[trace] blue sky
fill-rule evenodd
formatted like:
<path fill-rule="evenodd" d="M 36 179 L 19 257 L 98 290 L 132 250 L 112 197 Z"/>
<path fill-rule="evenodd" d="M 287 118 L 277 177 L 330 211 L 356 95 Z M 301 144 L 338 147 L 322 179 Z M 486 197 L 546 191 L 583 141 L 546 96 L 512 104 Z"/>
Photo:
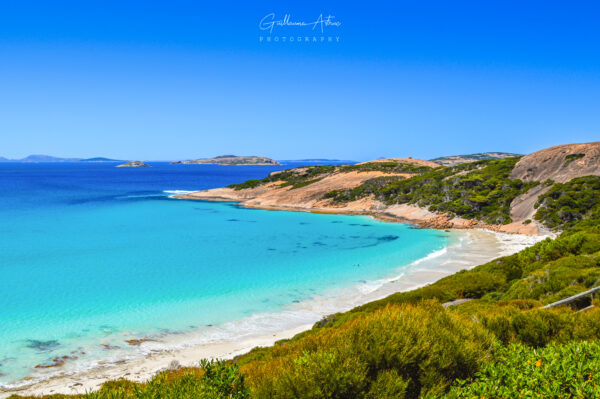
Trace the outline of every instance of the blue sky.
<path fill-rule="evenodd" d="M 130 1 L 0 1 L 0 156 L 19 158 L 35 152 L 68 157 L 106 156 L 124 159 L 175 159 L 205 157 L 226 153 L 264 155 L 279 159 L 322 157 L 362 160 L 386 156 L 410 156 L 422 158 L 486 151 L 530 152 L 559 143 L 594 141 L 600 139 L 600 6 L 592 2 L 525 1 L 295 2 L 270 2 Z M 320 14 L 334 16 L 342 25 L 325 27 L 324 36 L 340 37 L 337 43 L 259 42 L 270 34 L 259 29 L 259 21 L 270 12 L 278 19 L 289 13 L 292 21 L 314 22 Z M 322 36 L 308 27 L 276 27 L 270 37 Z"/>

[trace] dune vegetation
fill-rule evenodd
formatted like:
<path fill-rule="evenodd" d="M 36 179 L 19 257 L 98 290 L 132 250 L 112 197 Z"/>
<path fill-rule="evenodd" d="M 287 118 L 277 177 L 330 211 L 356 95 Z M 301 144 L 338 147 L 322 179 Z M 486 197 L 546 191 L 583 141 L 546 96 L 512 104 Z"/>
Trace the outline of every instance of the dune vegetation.
<path fill-rule="evenodd" d="M 383 177 L 371 179 L 357 187 L 344 190 L 334 190 L 324 195 L 337 203 L 349 202 L 370 196 L 388 205 L 397 204 L 414 204 L 434 212 L 445 212 L 465 218 L 481 220 L 491 224 L 506 224 L 512 222 L 510 215 L 510 204 L 515 197 L 528 191 L 539 182 L 525 183 L 517 179 L 509 179 L 509 175 L 520 158 L 514 157 L 495 160 L 485 160 L 457 165 L 458 166 L 434 168 L 407 179 Z"/>
<path fill-rule="evenodd" d="M 238 184 L 233 184 L 228 187 L 238 190 L 253 188 L 270 183 L 277 182 L 281 187 L 292 186 L 292 189 L 302 187 L 320 180 L 325 177 L 334 173 L 363 172 L 372 172 L 376 171 L 391 174 L 420 174 L 432 170 L 432 167 L 412 164 L 407 162 L 400 162 L 390 161 L 388 162 L 369 162 L 351 165 L 319 165 L 304 167 L 300 167 L 272 173 L 268 176 L 262 179 L 256 180 L 251 180 Z"/>
<path fill-rule="evenodd" d="M 522 251 L 452 275 L 419 289 L 394 294 L 343 313 L 332 314 L 317 323 L 310 330 L 266 348 L 257 348 L 232 360 L 221 362 L 203 362 L 196 368 L 182 368 L 162 372 L 147 383 L 135 383 L 123 380 L 106 383 L 99 391 L 78 397 L 99 399 L 112 398 L 403 398 L 585 398 L 600 396 L 600 309 L 596 299 L 588 296 L 568 306 L 546 308 L 542 306 L 598 286 L 600 278 L 600 177 L 578 178 L 564 184 L 555 184 L 539 199 L 536 220 L 563 232 L 555 239 L 548 238 Z M 330 199 L 347 201 L 370 193 L 389 203 L 409 203 L 498 223 L 506 223 L 509 219 L 507 206 L 513 198 L 536 184 L 507 179 L 517 158 L 508 158 L 426 170 L 409 179 L 378 179 L 351 190 L 331 193 Z M 294 172 L 283 172 L 262 180 L 279 179 L 291 184 L 301 184 Z M 301 179 L 312 180 L 331 167 L 314 167 Z M 55 394 L 54 398 L 74 398 Z"/>

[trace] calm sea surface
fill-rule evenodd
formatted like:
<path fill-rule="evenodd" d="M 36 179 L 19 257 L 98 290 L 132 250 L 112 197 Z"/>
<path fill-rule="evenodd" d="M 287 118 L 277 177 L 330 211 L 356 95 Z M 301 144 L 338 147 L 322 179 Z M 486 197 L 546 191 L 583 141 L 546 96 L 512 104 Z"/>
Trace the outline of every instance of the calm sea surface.
<path fill-rule="evenodd" d="M 173 191 L 206 189 L 266 176 L 269 172 L 299 165 L 260 166 L 172 165 L 165 163 L 151 163 L 151 168 L 115 168 L 113 163 L 57 163 L 35 164 L 0 163 L 0 385 L 10 384 L 27 376 L 93 365 L 105 358 L 134 355 L 139 348 L 128 344 L 126 340 L 178 334 L 231 322 L 267 312 L 279 312 L 331 290 L 388 277 L 405 265 L 445 247 L 451 237 L 444 232 L 411 228 L 407 225 L 384 223 L 361 216 L 344 216 L 243 209 L 234 204 L 169 199 Z"/>

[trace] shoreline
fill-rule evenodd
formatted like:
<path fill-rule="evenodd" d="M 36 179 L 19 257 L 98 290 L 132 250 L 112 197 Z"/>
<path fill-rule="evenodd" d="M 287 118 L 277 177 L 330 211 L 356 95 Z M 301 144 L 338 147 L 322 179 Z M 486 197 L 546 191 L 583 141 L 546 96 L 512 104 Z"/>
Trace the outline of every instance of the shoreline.
<path fill-rule="evenodd" d="M 242 200 L 229 199 L 225 197 L 206 197 L 198 198 L 193 196 L 193 192 L 171 195 L 170 198 L 186 200 L 217 202 L 230 202 L 235 203 L 244 208 L 277 211 L 302 212 L 321 214 L 368 216 L 384 222 L 409 224 L 415 227 L 442 230 L 485 230 L 498 233 L 532 236 L 554 237 L 556 234 L 536 224 L 532 224 L 531 228 L 521 223 L 513 223 L 505 225 L 491 225 L 479 221 L 463 219 L 458 217 L 449 218 L 444 214 L 435 214 L 413 205 L 399 205 L 396 209 L 374 210 L 338 208 L 306 207 L 297 206 L 252 204 Z"/>
<path fill-rule="evenodd" d="M 227 323 L 223 326 L 216 326 L 224 330 L 239 331 L 239 326 L 250 325 L 262 327 L 261 332 L 248 333 L 224 339 L 222 337 L 210 339 L 198 332 L 171 337 L 159 342 L 152 341 L 140 343 L 140 350 L 145 355 L 141 358 L 121 359 L 82 371 L 61 374 L 30 383 L 22 380 L 8 387 L 0 388 L 0 399 L 15 394 L 33 395 L 52 394 L 72 394 L 83 393 L 98 389 L 105 381 L 123 378 L 138 381 L 148 380 L 158 372 L 169 368 L 173 361 L 182 366 L 196 366 L 202 358 L 227 359 L 243 354 L 258 346 L 269 346 L 282 339 L 288 339 L 301 332 L 308 330 L 323 317 L 336 312 L 346 311 L 358 306 L 387 296 L 395 292 L 407 291 L 429 284 L 463 269 L 468 269 L 498 257 L 514 253 L 546 237 L 501 233 L 483 229 L 452 229 L 455 240 L 441 250 L 435 252 L 408 265 L 400 266 L 385 279 L 374 281 L 365 281 L 361 284 L 322 294 L 301 303 L 294 304 L 279 312 L 260 314 Z"/>

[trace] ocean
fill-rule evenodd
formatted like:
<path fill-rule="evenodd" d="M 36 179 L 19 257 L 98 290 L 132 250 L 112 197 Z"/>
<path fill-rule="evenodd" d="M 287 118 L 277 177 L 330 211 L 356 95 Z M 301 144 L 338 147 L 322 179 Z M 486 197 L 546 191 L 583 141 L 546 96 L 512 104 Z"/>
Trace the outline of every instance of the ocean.
<path fill-rule="evenodd" d="M 403 267 L 444 249 L 453 238 L 451 233 L 382 222 L 366 216 L 333 215 L 245 209 L 234 203 L 177 200 L 170 197 L 173 193 L 218 187 L 264 177 L 271 171 L 300 166 L 293 163 L 277 166 L 173 165 L 150 161 L 151 168 L 116 168 L 114 163 L 0 163 L 0 387 L 21 384 L 24 378 L 38 379 L 144 355 L 142 342 L 154 342 L 154 350 L 174 337 L 195 335 L 197 343 L 242 337 L 265 328 L 277 329 L 294 322 L 294 309 L 312 300 L 311 313 L 302 312 L 303 322 L 314 322 L 320 315 L 314 305 L 321 298 L 330 298 L 353 286 L 356 292 L 369 292 L 381 281 L 399 274 Z"/>

